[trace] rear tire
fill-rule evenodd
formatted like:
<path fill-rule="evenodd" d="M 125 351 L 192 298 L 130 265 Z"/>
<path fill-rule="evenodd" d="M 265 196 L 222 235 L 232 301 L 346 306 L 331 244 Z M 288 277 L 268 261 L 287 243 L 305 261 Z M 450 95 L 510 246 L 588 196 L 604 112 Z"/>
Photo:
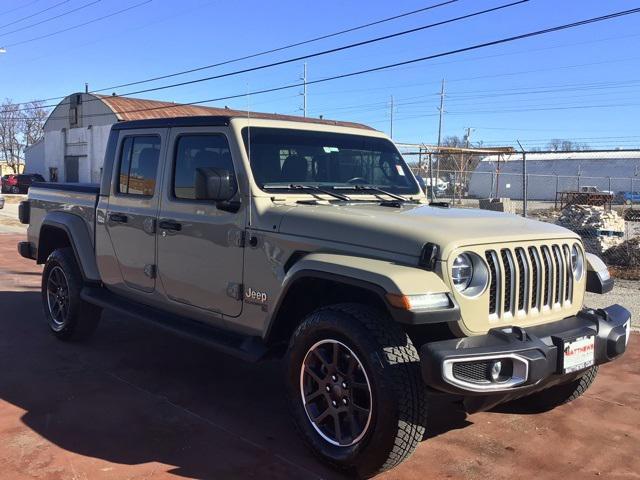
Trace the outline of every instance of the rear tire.
<path fill-rule="evenodd" d="M 583 395 L 596 379 L 598 370 L 598 366 L 593 366 L 588 369 L 576 379 L 565 384 L 557 385 L 533 394 L 511 402 L 517 406 L 528 410 L 539 411 L 547 411 L 563 404 L 571 402 Z"/>
<path fill-rule="evenodd" d="M 71 248 L 64 248 L 53 251 L 49 256 L 43 270 L 42 281 L 42 299 L 44 314 L 51 331 L 58 339 L 76 341 L 83 340 L 91 336 L 98 326 L 101 314 L 100 308 L 81 300 L 80 291 L 84 283 L 73 252 Z"/>
<path fill-rule="evenodd" d="M 394 467 L 410 456 L 424 436 L 426 421 L 426 391 L 421 379 L 419 354 L 401 327 L 378 310 L 360 304 L 339 304 L 316 310 L 305 319 L 292 336 L 287 354 L 288 363 L 287 386 L 293 418 L 297 428 L 312 451 L 326 462 L 337 468 L 356 472 L 360 477 L 368 477 Z"/>

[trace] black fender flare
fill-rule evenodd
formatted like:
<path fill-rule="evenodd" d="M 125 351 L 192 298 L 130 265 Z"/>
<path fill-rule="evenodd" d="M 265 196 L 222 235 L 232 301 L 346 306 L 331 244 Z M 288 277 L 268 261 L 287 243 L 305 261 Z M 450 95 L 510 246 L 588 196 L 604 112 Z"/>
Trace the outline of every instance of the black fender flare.
<path fill-rule="evenodd" d="M 85 221 L 80 217 L 74 214 L 56 211 L 48 213 L 45 217 L 41 225 L 37 251 L 37 263 L 41 264 L 46 262 L 45 253 L 48 250 L 45 247 L 47 239 L 43 232 L 50 228 L 62 231 L 65 233 L 69 240 L 84 280 L 88 282 L 100 282 L 100 277 L 95 256 L 95 252 L 92 240 Z"/>

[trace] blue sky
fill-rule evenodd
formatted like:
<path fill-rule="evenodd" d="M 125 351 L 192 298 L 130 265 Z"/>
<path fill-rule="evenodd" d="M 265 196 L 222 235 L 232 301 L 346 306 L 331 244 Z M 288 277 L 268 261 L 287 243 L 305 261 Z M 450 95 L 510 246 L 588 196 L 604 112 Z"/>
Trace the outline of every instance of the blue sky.
<path fill-rule="evenodd" d="M 390 120 L 390 97 L 394 95 L 394 139 L 401 142 L 436 142 L 440 80 L 447 79 L 444 135 L 462 135 L 465 127 L 473 127 L 472 139 L 491 144 L 511 144 L 519 138 L 525 147 L 542 146 L 549 138 L 569 138 L 598 147 L 640 147 L 637 114 L 640 103 L 640 13 L 615 20 L 376 73 L 308 87 L 308 115 L 364 122 L 388 133 Z M 140 3 L 144 0 L 102 0 L 85 7 L 96 0 L 4 0 L 0 9 L 0 46 L 7 45 L 7 53 L 0 55 L 0 96 L 19 101 L 60 96 L 83 89 L 87 81 L 91 90 L 222 61 L 318 36 L 434 4 L 439 0 L 373 1 L 278 1 L 154 0 L 120 15 L 41 40 L 27 41 Z M 640 2 L 617 0 L 531 0 L 523 5 L 386 41 L 308 60 L 308 80 L 401 61 L 639 6 Z M 327 49 L 509 3 L 508 0 L 459 0 L 453 4 L 359 31 L 255 59 L 141 86 L 118 89 L 118 93 L 216 74 Z M 299 62 L 228 78 L 150 93 L 140 96 L 184 103 L 298 82 L 303 66 Z M 300 88 L 217 103 L 231 107 L 300 115 Z M 78 12 L 29 28 L 23 28 L 78 7 Z"/>

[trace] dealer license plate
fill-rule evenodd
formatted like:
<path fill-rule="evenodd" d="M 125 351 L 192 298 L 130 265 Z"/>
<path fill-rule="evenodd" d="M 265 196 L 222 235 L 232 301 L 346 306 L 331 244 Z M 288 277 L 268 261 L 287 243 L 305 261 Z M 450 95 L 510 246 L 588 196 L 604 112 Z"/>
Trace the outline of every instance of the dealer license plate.
<path fill-rule="evenodd" d="M 595 336 L 583 336 L 570 341 L 564 341 L 564 352 L 563 369 L 564 373 L 569 373 L 578 371 L 589 367 L 594 364 L 595 341 Z"/>

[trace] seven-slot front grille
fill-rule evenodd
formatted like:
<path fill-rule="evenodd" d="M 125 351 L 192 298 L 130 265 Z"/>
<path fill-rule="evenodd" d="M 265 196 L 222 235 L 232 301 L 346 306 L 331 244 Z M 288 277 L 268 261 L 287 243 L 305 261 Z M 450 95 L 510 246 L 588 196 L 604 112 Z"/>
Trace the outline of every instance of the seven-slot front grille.
<path fill-rule="evenodd" d="M 542 312 L 549 309 L 569 307 L 573 297 L 573 286 L 574 280 L 571 267 L 570 246 L 565 244 L 493 249 L 486 250 L 485 255 L 490 274 L 489 291 L 489 317 L 493 319 L 509 318 L 521 314 L 526 315 L 533 311 Z"/>

